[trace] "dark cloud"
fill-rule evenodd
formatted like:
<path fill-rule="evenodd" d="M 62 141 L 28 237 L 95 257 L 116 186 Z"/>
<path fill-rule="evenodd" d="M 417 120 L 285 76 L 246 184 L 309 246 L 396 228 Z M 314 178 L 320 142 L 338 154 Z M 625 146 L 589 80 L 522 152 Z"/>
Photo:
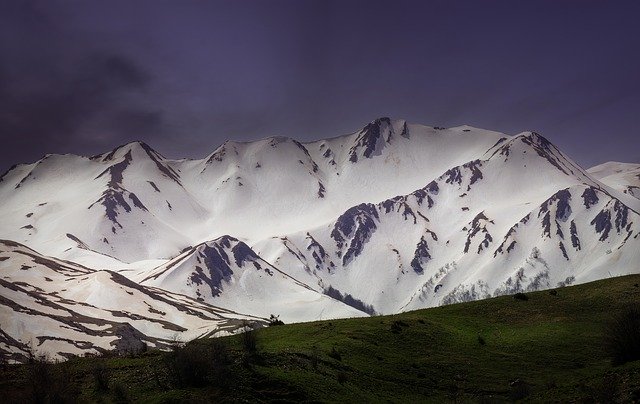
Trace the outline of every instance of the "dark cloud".
<path fill-rule="evenodd" d="M 136 105 L 127 98 L 133 94 L 145 91 L 151 80 L 149 74 L 124 55 L 108 54 L 93 54 L 64 66 L 47 66 L 42 69 L 32 68 L 25 75 L 18 71 L 3 77 L 4 84 L 0 89 L 0 137 L 4 140 L 5 150 L 28 150 L 36 148 L 42 154 L 43 149 L 33 145 L 34 138 L 45 144 L 57 146 L 60 151 L 75 143 L 86 145 L 95 143 L 99 146 L 107 146 L 111 137 L 120 137 L 124 133 L 134 133 L 143 136 L 162 128 L 162 112 Z M 94 127 L 102 121 L 102 127 Z"/>
<path fill-rule="evenodd" d="M 110 147 L 113 141 L 120 141 L 124 133 L 135 134 L 140 137 L 163 132 L 162 112 L 155 105 L 143 105 L 138 99 L 148 91 L 153 81 L 151 73 L 131 57 L 117 50 L 105 49 L 76 37 L 77 32 L 69 32 L 62 21 L 55 21 L 33 2 L 11 2 L 0 8 L 3 13 L 2 22 L 10 22 L 2 30 L 4 40 L 1 45 L 0 94 L 0 137 L 3 145 L 0 154 L 4 166 L 14 163 L 15 157 L 32 160 L 47 152 L 82 152 L 86 150 Z"/>
<path fill-rule="evenodd" d="M 640 161 L 637 113 L 640 103 L 640 33 L 635 17 L 640 11 L 640 2 L 619 2 L 536 0 L 515 2 L 498 0 L 478 1 L 345 0 L 199 1 L 112 0 L 64 1 L 0 1 L 0 171 L 16 162 L 30 162 L 49 152 L 92 155 L 133 139 L 144 140 L 169 157 L 202 157 L 226 139 L 249 140 L 276 134 L 307 140 L 347 133 L 382 115 L 437 126 L 468 124 L 513 134 L 526 130 L 536 130 L 546 135 L 586 167 L 607 160 Z"/>

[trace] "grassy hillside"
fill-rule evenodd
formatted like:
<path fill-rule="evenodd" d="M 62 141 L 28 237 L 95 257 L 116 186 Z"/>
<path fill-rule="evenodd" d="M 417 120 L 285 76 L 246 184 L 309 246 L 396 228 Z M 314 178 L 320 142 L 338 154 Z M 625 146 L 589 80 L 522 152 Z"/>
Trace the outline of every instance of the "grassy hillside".
<path fill-rule="evenodd" d="M 153 351 L 127 357 L 99 358 L 78 358 L 56 365 L 37 364 L 4 367 L 0 375 L 0 394 L 11 401 L 38 398 L 58 398 L 100 402 L 249 401 L 432 401 L 475 401 L 498 402 L 522 398 L 535 401 L 583 401 L 587 402 L 640 401 L 640 360 L 614 367 L 604 344 L 610 321 L 629 306 L 640 303 L 640 274 L 547 291 L 526 294 L 527 301 L 509 296 L 388 316 L 315 322 L 264 328 L 249 335 L 194 342 L 172 354 Z"/>

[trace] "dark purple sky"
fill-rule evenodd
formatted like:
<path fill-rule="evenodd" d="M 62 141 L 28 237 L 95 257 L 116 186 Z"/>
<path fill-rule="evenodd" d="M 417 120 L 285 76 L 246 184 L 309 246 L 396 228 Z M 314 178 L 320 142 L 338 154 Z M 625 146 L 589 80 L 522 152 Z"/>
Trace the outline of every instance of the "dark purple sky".
<path fill-rule="evenodd" d="M 0 172 L 17 162 L 32 162 L 47 153 L 95 154 L 135 139 L 143 140 L 168 157 L 204 157 L 225 139 L 250 140 L 276 134 L 309 140 L 352 132 L 377 117 L 388 116 L 434 126 L 471 125 L 513 134 L 536 129 L 585 167 L 612 160 L 640 163 L 640 2 L 571 0 L 529 1 L 238 1 L 112 1 L 0 0 Z"/>

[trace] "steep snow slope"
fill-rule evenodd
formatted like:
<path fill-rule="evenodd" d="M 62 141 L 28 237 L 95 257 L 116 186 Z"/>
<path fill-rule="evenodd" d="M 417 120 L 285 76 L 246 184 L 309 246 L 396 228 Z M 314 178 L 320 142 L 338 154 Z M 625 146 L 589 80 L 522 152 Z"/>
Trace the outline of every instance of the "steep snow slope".
<path fill-rule="evenodd" d="M 613 162 L 607 162 L 589 169 L 588 172 L 596 179 L 616 190 L 640 199 L 640 164 L 621 163 Z"/>
<path fill-rule="evenodd" d="M 107 271 L 97 271 L 68 262 L 45 257 L 20 244 L 5 240 L 0 241 L 0 352 L 6 358 L 22 362 L 28 355 L 28 351 L 46 354 L 52 359 L 116 349 L 124 351 L 141 349 L 142 345 L 163 348 L 176 339 L 187 340 L 223 332 L 233 332 L 241 327 L 244 321 L 260 323 L 264 320 L 204 304 L 189 298 L 162 290 L 138 285 L 118 273 Z"/>
<path fill-rule="evenodd" d="M 164 258 L 187 240 L 186 224 L 206 217 L 206 210 L 194 201 L 180 183 L 177 172 L 169 167 L 158 154 L 142 143 L 134 142 L 116 149 L 110 153 L 89 158 L 67 155 L 49 155 L 31 165 L 18 167 L 5 175 L 0 184 L 0 196 L 4 202 L 1 211 L 3 237 L 25 243 L 48 254 L 64 258 L 70 249 L 79 248 L 96 257 L 97 262 L 108 262 L 110 256 L 126 262 L 143 258 Z"/>
<path fill-rule="evenodd" d="M 484 154 L 485 160 L 474 160 L 449 170 L 419 190 L 375 204 L 361 204 L 346 211 L 334 222 L 309 231 L 266 240 L 255 245 L 254 249 L 264 258 L 300 277 L 306 283 L 335 288 L 352 296 L 382 313 L 455 302 L 532 289 L 553 287 L 560 283 L 590 280 L 637 270 L 640 221 L 637 213 L 615 198 L 545 139 L 534 133 L 526 133 L 500 143 Z"/>
<path fill-rule="evenodd" d="M 201 244 L 189 249 L 171 261 L 150 271 L 144 271 L 130 276 L 141 284 L 155 286 L 187 295 L 216 306 L 250 313 L 262 317 L 267 317 L 271 314 L 280 314 L 289 321 L 306 321 L 340 317 L 358 317 L 366 314 L 329 297 L 288 275 L 262 259 L 247 244 L 228 236 L 224 236 L 215 240 Z"/>
<path fill-rule="evenodd" d="M 0 178 L 0 237 L 9 240 L 0 245 L 3 350 L 23 353 L 27 342 L 43 337 L 42 349 L 53 354 L 104 350 L 122 338 L 161 346 L 177 331 L 186 339 L 237 326 L 242 319 L 279 314 L 285 322 L 388 313 L 640 272 L 640 199 L 638 193 L 640 164 L 608 163 L 585 171 L 540 134 L 526 132 L 512 136 L 465 126 L 442 130 L 381 117 L 352 134 L 306 143 L 278 136 L 252 142 L 226 142 L 202 160 L 168 160 L 143 143 L 133 142 L 97 156 L 48 155 L 34 164 L 18 165 Z M 128 323 L 125 338 L 118 328 Z M 51 317 L 51 312 L 71 314 Z"/>
<path fill-rule="evenodd" d="M 274 137 L 251 143 L 226 142 L 203 160 L 167 160 L 144 143 L 134 142 L 93 158 L 50 155 L 31 165 L 18 166 L 6 174 L 0 183 L 0 194 L 5 204 L 0 211 L 0 236 L 24 243 L 45 253 L 116 269 L 120 267 L 112 258 L 127 263 L 148 259 L 171 258 L 184 248 L 228 234 L 253 242 L 270 236 L 303 230 L 334 220 L 336 213 L 362 202 L 376 202 L 396 195 L 410 192 L 453 165 L 461 164 L 480 155 L 499 140 L 502 134 L 468 127 L 436 129 L 381 117 L 353 134 L 327 140 L 303 144 L 288 138 Z"/>

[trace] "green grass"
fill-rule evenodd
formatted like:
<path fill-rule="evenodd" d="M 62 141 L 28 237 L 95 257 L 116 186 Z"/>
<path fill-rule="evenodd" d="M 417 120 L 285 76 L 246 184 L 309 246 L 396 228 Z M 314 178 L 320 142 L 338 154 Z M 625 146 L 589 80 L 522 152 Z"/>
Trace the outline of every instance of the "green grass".
<path fill-rule="evenodd" d="M 79 358 L 51 367 L 51 391 L 64 391 L 60 395 L 84 402 L 118 402 L 118 395 L 134 402 L 281 401 L 418 402 L 502 402 L 525 396 L 532 401 L 627 402 L 640 399 L 640 360 L 613 367 L 603 344 L 608 321 L 627 305 L 640 303 L 640 274 L 558 289 L 555 296 L 546 291 L 529 293 L 527 302 L 509 296 L 388 316 L 315 322 L 265 328 L 257 331 L 258 354 L 245 354 L 239 336 L 225 338 L 231 357 L 226 376 L 211 380 L 207 387 L 180 387 L 166 370 L 167 353 L 149 352 L 137 357 L 119 358 Z M 0 372 L 0 394 L 11 401 L 27 400 L 34 384 L 29 365 L 11 366 Z M 101 362 L 109 369 L 109 390 L 96 390 L 92 370 Z M 209 339 L 194 342 L 203 349 L 212 344 Z"/>

